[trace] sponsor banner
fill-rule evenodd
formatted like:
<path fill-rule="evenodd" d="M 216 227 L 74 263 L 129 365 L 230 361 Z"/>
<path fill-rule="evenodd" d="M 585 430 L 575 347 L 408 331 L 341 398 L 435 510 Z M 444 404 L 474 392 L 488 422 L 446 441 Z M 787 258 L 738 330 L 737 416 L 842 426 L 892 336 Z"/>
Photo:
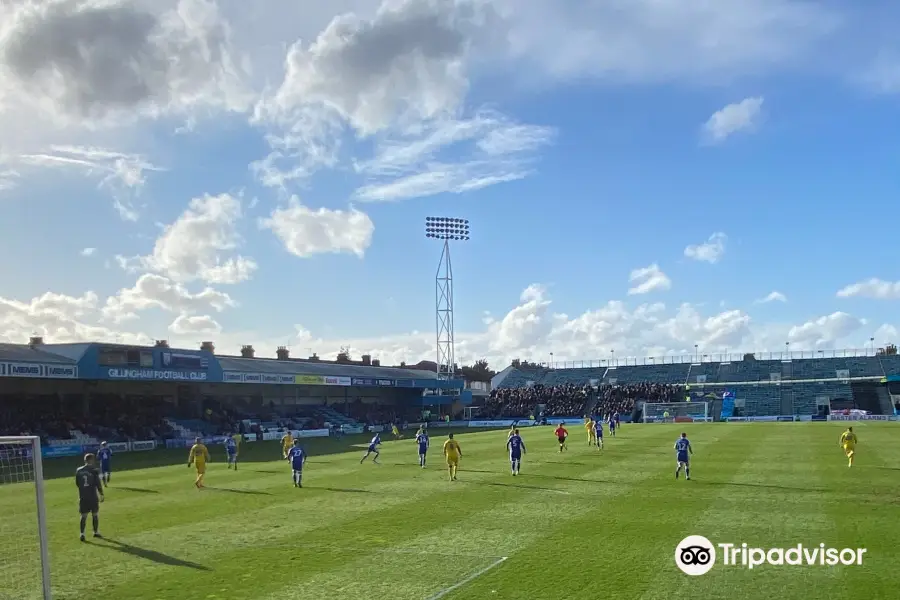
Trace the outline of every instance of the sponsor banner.
<path fill-rule="evenodd" d="M 243 373 L 243 383 L 253 384 L 257 384 L 262 382 L 262 375 L 258 373 Z"/>
<path fill-rule="evenodd" d="M 280 375 L 276 374 L 261 374 L 261 383 L 268 384 L 280 384 Z"/>
<path fill-rule="evenodd" d="M 374 379 L 368 378 L 352 378 L 350 383 L 354 386 L 365 387 L 373 387 L 376 385 Z"/>
<path fill-rule="evenodd" d="M 147 369 L 109 368 L 106 373 L 110 379 L 147 380 L 193 381 L 198 382 L 206 381 L 208 377 L 207 372 L 161 370 Z"/>
<path fill-rule="evenodd" d="M 880 415 L 858 414 L 852 415 L 829 415 L 826 420 L 833 421 L 892 421 L 896 420 L 896 416 Z"/>
<path fill-rule="evenodd" d="M 678 416 L 674 417 L 674 422 L 677 423 L 690 423 L 694 422 L 694 418 L 687 416 Z"/>
<path fill-rule="evenodd" d="M 176 439 L 166 439 L 166 448 L 173 449 L 190 447 L 194 443 L 192 439 L 184 438 L 180 438 Z"/>
<path fill-rule="evenodd" d="M 41 455 L 45 458 L 80 456 L 83 452 L 83 447 L 80 445 L 63 445 L 45 446 L 41 448 Z"/>
<path fill-rule="evenodd" d="M 415 381 L 408 379 L 400 379 L 395 381 L 396 387 L 400 387 L 411 388 L 415 387 Z"/>
<path fill-rule="evenodd" d="M 330 429 L 316 429 L 314 430 L 302 430 L 295 432 L 295 437 L 300 438 L 328 437 L 330 434 Z"/>
<path fill-rule="evenodd" d="M 111 442 L 106 445 L 115 453 L 122 452 L 127 452 L 131 450 L 130 444 L 126 442 Z M 93 450 L 88 451 L 95 451 L 95 449 L 91 449 Z M 99 448 L 99 446 L 96 447 Z"/>
<path fill-rule="evenodd" d="M 279 384 L 294 384 L 295 382 L 295 376 L 293 375 L 279 375 Z"/>
<path fill-rule="evenodd" d="M 826 421 L 829 419 L 825 416 L 819 415 L 812 415 L 811 417 L 811 421 L 815 421 L 820 422 Z"/>
<path fill-rule="evenodd" d="M 284 432 L 267 432 L 263 434 L 263 438 L 262 436 L 263 441 L 269 441 L 280 440 L 284 436 Z"/>
<path fill-rule="evenodd" d="M 443 421 L 445 422 L 440 422 L 441 424 L 452 427 L 464 427 L 468 425 L 468 421 L 448 421 L 450 422 Z M 428 426 L 434 426 L 435 424 L 433 423 Z"/>
<path fill-rule="evenodd" d="M 228 383 L 243 383 L 243 373 L 238 372 L 224 371 L 223 374 L 223 382 Z"/>
<path fill-rule="evenodd" d="M 493 420 L 489 421 L 468 421 L 468 427 L 472 427 L 476 428 L 481 427 L 509 427 L 513 425 L 514 421 L 512 420 Z"/>
<path fill-rule="evenodd" d="M 73 365 L 45 364 L 32 363 L 3 363 L 0 367 L 0 376 L 30 378 L 46 378 L 73 379 L 77 378 L 77 367 Z"/>
<path fill-rule="evenodd" d="M 131 447 L 132 451 L 145 451 L 152 450 L 156 449 L 156 440 L 146 440 L 144 441 L 136 441 L 131 443 Z"/>
<path fill-rule="evenodd" d="M 380 425 L 375 425 L 371 426 L 368 426 L 368 428 L 369 432 L 374 433 L 379 433 L 384 432 L 385 428 L 384 426 Z"/>
<path fill-rule="evenodd" d="M 395 386 L 395 381 L 391 379 L 376 379 L 376 386 L 381 387 L 391 387 Z"/>
<path fill-rule="evenodd" d="M 795 417 L 795 420 L 801 422 L 809 422 L 813 420 L 812 416 L 810 415 L 799 415 Z"/>
<path fill-rule="evenodd" d="M 749 418 L 743 417 L 729 417 L 728 419 L 727 417 L 727 422 L 747 422 Z"/>
<path fill-rule="evenodd" d="M 777 419 L 778 422 L 792 422 L 794 421 L 794 417 L 792 416 L 778 416 Z"/>
<path fill-rule="evenodd" d="M 360 434 L 364 433 L 364 428 L 360 426 L 341 425 L 340 428 L 341 432 L 345 434 Z"/>
<path fill-rule="evenodd" d="M 324 385 L 324 377 L 316 375 L 294 375 L 294 382 L 298 385 Z"/>
<path fill-rule="evenodd" d="M 778 420 L 778 416 L 761 416 L 747 417 L 747 421 L 752 422 L 775 422 Z"/>
<path fill-rule="evenodd" d="M 350 377 L 337 377 L 325 376 L 324 381 L 325 385 L 350 386 L 352 381 Z"/>
<path fill-rule="evenodd" d="M 14 377 L 31 377 L 36 378 L 42 376 L 42 365 L 31 363 L 9 363 L 8 368 L 9 376 Z"/>
<path fill-rule="evenodd" d="M 78 370 L 76 365 L 44 365 L 43 370 L 43 377 L 48 378 L 70 379 L 74 379 L 78 377 Z"/>

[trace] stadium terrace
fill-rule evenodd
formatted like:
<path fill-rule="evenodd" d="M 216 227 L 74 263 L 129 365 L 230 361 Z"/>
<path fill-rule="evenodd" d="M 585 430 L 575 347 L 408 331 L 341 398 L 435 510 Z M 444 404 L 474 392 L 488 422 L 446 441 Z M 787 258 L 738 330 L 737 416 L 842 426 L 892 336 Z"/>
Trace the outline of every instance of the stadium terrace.
<path fill-rule="evenodd" d="M 0 344 L 0 435 L 38 434 L 45 442 L 45 456 L 72 456 L 107 439 L 119 449 L 152 449 L 158 445 L 179 446 L 192 439 L 236 432 L 265 440 L 278 438 L 289 429 L 309 438 L 334 432 L 361 433 L 364 428 L 404 421 L 420 421 L 423 416 L 445 417 L 472 404 L 472 395 L 461 380 L 439 379 L 434 371 L 383 367 L 366 355 L 359 364 L 340 364 L 313 358 L 292 359 L 286 348 L 279 348 L 276 358 L 258 358 L 251 346 L 245 346 L 240 357 L 216 355 L 213 344 L 205 341 L 199 350 L 169 348 L 164 341 L 151 348 L 98 343 L 46 344 L 36 337 L 27 345 Z"/>
<path fill-rule="evenodd" d="M 892 419 L 900 410 L 900 355 L 848 350 L 831 352 L 831 357 L 822 352 L 800 357 L 787 353 L 758 359 L 754 354 L 723 357 L 719 360 L 702 360 L 697 356 L 648 359 L 641 364 L 617 364 L 612 360 L 572 368 L 551 368 L 545 365 L 511 365 L 492 379 L 494 407 L 508 417 L 522 417 L 534 409 L 529 399 L 523 403 L 522 398 L 559 403 L 561 398 L 579 397 L 584 404 L 584 414 L 606 414 L 612 410 L 630 412 L 633 420 L 642 419 L 644 403 L 695 403 L 692 411 L 686 405 L 672 411 L 673 418 L 680 415 L 690 420 L 688 413 L 710 420 L 817 420 L 866 415 L 872 419 Z M 700 405 L 707 409 L 707 414 L 699 414 Z M 507 410 L 514 403 L 517 410 Z"/>

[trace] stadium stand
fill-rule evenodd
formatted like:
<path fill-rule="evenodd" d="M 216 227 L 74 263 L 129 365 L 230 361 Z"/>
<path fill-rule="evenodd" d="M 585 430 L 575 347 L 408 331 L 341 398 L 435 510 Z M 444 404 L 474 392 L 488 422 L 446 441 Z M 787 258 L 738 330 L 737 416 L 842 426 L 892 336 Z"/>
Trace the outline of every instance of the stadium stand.
<path fill-rule="evenodd" d="M 866 356 L 818 356 L 804 358 L 757 360 L 753 358 L 735 361 L 691 363 L 662 363 L 611 367 L 594 367 L 523 370 L 512 368 L 498 381 L 492 394 L 494 414 L 521 413 L 532 400 L 527 393 L 509 391 L 524 388 L 527 380 L 535 388 L 565 384 L 578 387 L 600 384 L 588 392 L 588 399 L 593 398 L 596 405 L 587 406 L 593 413 L 606 414 L 611 410 L 626 412 L 641 400 L 660 402 L 684 400 L 681 389 L 706 400 L 720 399 L 726 390 L 734 392 L 740 416 L 763 416 L 784 414 L 803 415 L 820 414 L 823 406 L 860 407 L 874 411 L 879 409 L 877 395 L 871 386 L 892 375 L 900 375 L 900 355 Z M 665 385 L 654 392 L 653 383 Z"/>

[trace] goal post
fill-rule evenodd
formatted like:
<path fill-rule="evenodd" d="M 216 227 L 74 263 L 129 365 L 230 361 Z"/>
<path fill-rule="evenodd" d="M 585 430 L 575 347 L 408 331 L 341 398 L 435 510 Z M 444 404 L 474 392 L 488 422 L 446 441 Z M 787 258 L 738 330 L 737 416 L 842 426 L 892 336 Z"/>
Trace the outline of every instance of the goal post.
<path fill-rule="evenodd" d="M 673 403 L 645 403 L 643 409 L 643 423 L 708 422 L 712 421 L 708 402 L 677 402 Z"/>
<path fill-rule="evenodd" d="M 6 543 L 0 551 L 0 578 L 3 582 L 2 587 L 10 586 L 15 597 L 24 600 L 51 600 L 50 570 L 45 496 L 40 436 L 0 436 L 0 508 L 3 512 L 3 518 L 0 522 L 0 535 L 8 542 L 18 539 L 17 543 Z M 0 598 L 5 598 L 1 590 Z"/>

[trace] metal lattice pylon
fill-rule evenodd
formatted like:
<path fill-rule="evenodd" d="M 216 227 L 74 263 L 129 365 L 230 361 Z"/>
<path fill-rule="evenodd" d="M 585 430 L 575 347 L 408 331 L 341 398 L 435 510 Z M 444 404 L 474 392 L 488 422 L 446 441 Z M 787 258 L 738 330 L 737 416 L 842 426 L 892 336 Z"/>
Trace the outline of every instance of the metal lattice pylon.
<path fill-rule="evenodd" d="M 452 379 L 455 374 L 454 318 L 453 277 L 449 240 L 444 240 L 441 256 L 436 275 L 435 283 L 436 295 L 436 304 L 435 308 L 436 316 L 437 359 L 437 374 L 439 379 Z"/>

